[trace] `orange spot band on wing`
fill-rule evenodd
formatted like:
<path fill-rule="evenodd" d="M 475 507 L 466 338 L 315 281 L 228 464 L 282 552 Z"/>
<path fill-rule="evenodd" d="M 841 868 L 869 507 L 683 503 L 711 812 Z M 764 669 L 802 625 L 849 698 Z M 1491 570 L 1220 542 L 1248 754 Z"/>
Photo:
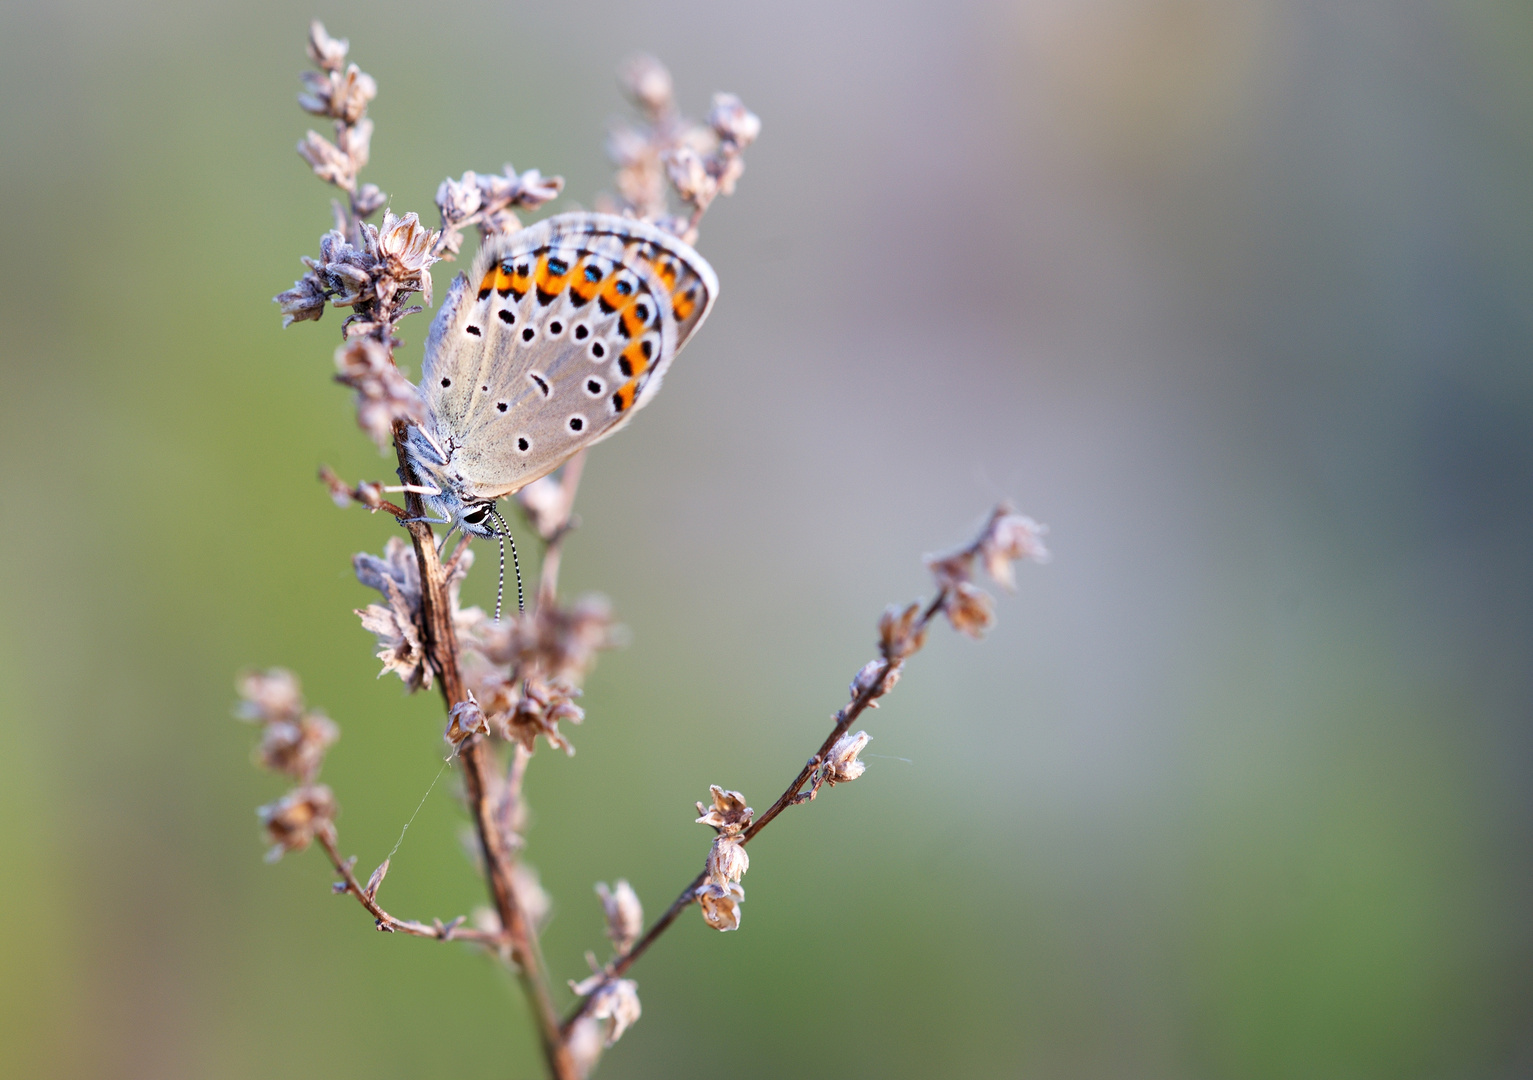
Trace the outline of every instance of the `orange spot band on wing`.
<path fill-rule="evenodd" d="M 540 294 L 552 298 L 562 292 L 568 286 L 571 275 L 571 269 L 566 262 L 559 260 L 559 266 L 563 267 L 563 272 L 559 273 L 549 264 L 556 258 L 546 253 L 538 259 L 536 270 L 536 281 Z"/>
<path fill-rule="evenodd" d="M 636 377 L 643 374 L 649 366 L 649 361 L 644 348 L 644 342 L 640 340 L 635 340 L 626 347 L 621 354 L 619 366 L 624 375 Z"/>
<path fill-rule="evenodd" d="M 673 312 L 678 322 L 685 322 L 695 310 L 697 306 L 697 291 L 695 286 L 684 290 L 677 290 L 672 297 Z"/>
<path fill-rule="evenodd" d="M 571 297 L 580 305 L 587 303 L 596 297 L 603 284 L 600 266 L 592 262 L 588 261 L 577 268 L 573 274 L 570 286 Z M 590 280 L 587 272 L 588 268 L 593 268 L 597 275 L 596 281 Z"/>
<path fill-rule="evenodd" d="M 638 380 L 636 378 L 630 380 L 612 395 L 612 402 L 617 411 L 621 413 L 632 407 L 637 391 Z"/>

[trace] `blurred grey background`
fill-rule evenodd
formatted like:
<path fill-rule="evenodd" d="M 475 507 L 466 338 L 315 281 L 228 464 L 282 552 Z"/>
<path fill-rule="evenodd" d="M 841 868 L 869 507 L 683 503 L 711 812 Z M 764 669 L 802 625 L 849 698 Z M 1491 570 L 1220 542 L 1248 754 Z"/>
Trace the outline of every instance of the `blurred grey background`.
<path fill-rule="evenodd" d="M 1533 451 L 1533 9 L 1509 0 L 1039 0 L 940 2 L 202 5 L 61 1 L 0 6 L 1 428 L 10 539 L 0 578 L 0 1075 L 61 1078 L 536 1077 L 540 1064 L 515 984 L 463 948 L 377 935 L 313 852 L 267 866 L 252 809 L 283 789 L 248 763 L 252 731 L 228 718 L 238 668 L 283 663 L 344 731 L 324 773 L 340 799 L 342 845 L 370 867 L 386 853 L 438 769 L 440 702 L 377 680 L 348 557 L 383 546 L 389 522 L 332 506 L 312 476 L 323 461 L 350 477 L 389 475 L 329 377 L 339 318 L 282 331 L 274 304 L 328 224 L 328 195 L 291 149 L 312 121 L 294 105 L 307 19 L 318 14 L 380 85 L 369 179 L 426 218 L 441 178 L 512 163 L 566 176 L 569 208 L 611 184 L 601 137 L 623 108 L 612 72 L 638 49 L 672 66 L 682 107 L 701 116 L 714 90 L 734 90 L 765 122 L 738 193 L 709 212 L 699 244 L 723 282 L 719 307 L 638 423 L 592 453 L 565 565 L 567 588 L 607 593 L 632 637 L 590 680 L 573 760 L 541 748 L 533 763 L 531 855 L 557 905 L 545 947 L 561 979 L 603 944 L 593 881 L 629 877 L 653 914 L 694 874 L 707 845 L 691 804 L 717 782 L 765 807 L 811 750 L 872 646 L 877 612 L 929 589 L 918 556 L 961 539 L 999 496 L 1051 525 L 1052 565 L 1026 568 L 982 645 L 939 631 L 877 714 L 866 777 L 786 816 L 753 846 L 742 930 L 719 936 L 691 913 L 636 970 L 645 1016 L 604 1061 L 601 1077 L 1006 1076 L 1050 1078 L 1511 1077 L 1533 1073 L 1530 900 Z M 451 918 L 482 901 L 458 838 L 464 820 L 444 781 L 403 841 L 383 898 L 401 916 Z M 402 364 L 417 371 L 425 317 L 406 322 Z M 469 596 L 492 596 L 483 562 Z"/>

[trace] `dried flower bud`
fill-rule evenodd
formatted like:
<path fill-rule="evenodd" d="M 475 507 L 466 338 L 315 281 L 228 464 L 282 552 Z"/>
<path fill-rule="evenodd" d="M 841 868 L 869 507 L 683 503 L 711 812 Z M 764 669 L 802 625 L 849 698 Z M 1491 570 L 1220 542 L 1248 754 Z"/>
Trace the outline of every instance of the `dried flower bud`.
<path fill-rule="evenodd" d="M 579 725 L 584 719 L 584 711 L 573 703 L 573 699 L 581 694 L 580 690 L 560 680 L 545 681 L 533 676 L 523 680 L 520 697 L 509 714 L 502 718 L 504 723 L 503 737 L 517 741 L 530 753 L 535 749 L 535 737 L 541 733 L 550 744 L 572 756 L 575 749 L 557 728 L 562 719 Z"/>
<path fill-rule="evenodd" d="M 297 321 L 319 320 L 325 309 L 326 295 L 323 283 L 311 273 L 295 281 L 294 287 L 274 297 L 273 301 L 280 304 L 284 328 Z"/>
<path fill-rule="evenodd" d="M 370 119 L 362 118 L 353 125 L 339 127 L 337 133 L 336 148 L 347 156 L 350 162 L 353 176 L 368 163 L 370 155 L 370 141 L 374 126 Z"/>
<path fill-rule="evenodd" d="M 708 117 L 708 123 L 721 139 L 732 143 L 740 149 L 746 148 L 758 137 L 761 127 L 760 119 L 747 109 L 736 95 L 727 93 L 716 93 Z"/>
<path fill-rule="evenodd" d="M 506 176 L 515 178 L 515 193 L 512 200 L 514 204 L 525 209 L 535 209 L 560 195 L 564 186 L 564 179 L 559 176 L 544 177 L 538 169 L 531 169 L 518 176 L 509 163 L 505 167 Z"/>
<path fill-rule="evenodd" d="M 331 115 L 349 125 L 358 124 L 370 101 L 377 95 L 377 84 L 373 78 L 353 64 L 348 66 L 344 75 L 335 80 L 330 100 L 331 106 Z"/>
<path fill-rule="evenodd" d="M 635 981 L 624 979 L 610 979 L 599 973 L 578 984 L 570 983 L 576 994 L 583 996 L 591 994 L 591 1006 L 588 1015 L 595 1020 L 610 1020 L 604 1039 L 605 1046 L 611 1047 L 642 1014 Z"/>
<path fill-rule="evenodd" d="M 279 721 L 266 723 L 256 754 L 257 761 L 265 768 L 290 775 L 299 781 L 310 782 L 317 776 L 327 749 L 339 739 L 339 727 L 322 713 L 310 712 L 295 722 Z"/>
<path fill-rule="evenodd" d="M 992 579 L 1009 590 L 1014 588 L 1015 582 L 1012 563 L 1022 559 L 1029 559 L 1041 563 L 1048 561 L 1049 553 L 1042 539 L 1048 528 L 1025 516 L 1012 512 L 1003 504 L 994 513 L 978 544 L 979 555 Z"/>
<path fill-rule="evenodd" d="M 331 117 L 346 125 L 357 124 L 362 117 L 370 100 L 376 96 L 377 88 L 375 81 L 352 64 L 343 74 L 338 71 L 318 72 L 303 72 L 300 77 L 305 89 L 297 98 L 301 108 L 313 114 Z"/>
<path fill-rule="evenodd" d="M 742 843 L 737 835 L 722 833 L 715 838 L 704 867 L 710 881 L 718 883 L 739 880 L 749 868 L 749 858 Z"/>
<path fill-rule="evenodd" d="M 696 899 L 702 910 L 703 917 L 709 926 L 719 931 L 730 931 L 739 929 L 741 918 L 740 905 L 744 899 L 743 887 L 734 883 L 709 882 L 696 891 Z"/>
<path fill-rule="evenodd" d="M 363 185 L 353 200 L 353 209 L 359 217 L 368 217 L 384 207 L 387 202 L 387 197 L 377 185 L 369 183 Z"/>
<path fill-rule="evenodd" d="M 737 153 L 723 158 L 717 170 L 717 182 L 718 192 L 723 195 L 728 196 L 734 193 L 739 178 L 744 174 L 744 159 Z"/>
<path fill-rule="evenodd" d="M 971 546 L 947 553 L 926 556 L 924 562 L 934 578 L 939 588 L 953 588 L 971 580 L 975 549 Z"/>
<path fill-rule="evenodd" d="M 378 231 L 378 246 L 387 263 L 389 274 L 400 279 L 420 278 L 419 286 L 428 303 L 430 298 L 430 276 L 425 272 L 438 260 L 431 252 L 440 234 L 421 225 L 417 215 L 412 212 L 397 218 L 387 211 Z"/>
<path fill-rule="evenodd" d="M 920 603 L 912 603 L 903 610 L 892 605 L 885 610 L 879 621 L 880 649 L 886 659 L 899 661 L 919 650 L 924 643 L 926 630 L 924 625 L 918 625 L 921 608 Z"/>
<path fill-rule="evenodd" d="M 902 663 L 898 661 L 891 664 L 883 660 L 871 660 L 859 670 L 849 687 L 850 695 L 854 700 L 867 693 L 869 707 L 877 707 L 876 699 L 890 692 L 898 682 L 901 675 Z"/>
<path fill-rule="evenodd" d="M 861 776 L 867 766 L 858 759 L 858 755 L 872 738 L 864 731 L 860 731 L 855 734 L 845 733 L 834 743 L 823 764 L 824 780 L 832 785 L 853 780 Z"/>
<path fill-rule="evenodd" d="M 536 611 L 490 624 L 476 608 L 466 613 L 462 624 L 465 648 L 478 653 L 497 665 L 513 665 L 518 672 L 576 686 L 594 664 L 597 650 L 613 648 L 621 642 L 620 628 L 615 625 L 609 603 L 602 597 L 594 594 L 581 597 L 569 608 L 553 603 L 539 605 Z"/>
<path fill-rule="evenodd" d="M 301 851 L 309 845 L 317 834 L 332 827 L 337 808 L 332 792 L 325 785 L 307 785 L 292 790 L 276 802 L 259 808 L 257 812 L 273 844 L 267 855 L 267 861 L 274 861 L 287 852 Z"/>
<path fill-rule="evenodd" d="M 318 178 L 349 191 L 355 186 L 355 169 L 350 156 L 311 129 L 297 145 L 297 151 L 311 167 Z"/>
<path fill-rule="evenodd" d="M 358 483 L 352 495 L 356 500 L 371 510 L 375 511 L 381 507 L 383 502 L 381 485 L 375 482 L 363 481 Z"/>
<path fill-rule="evenodd" d="M 455 748 L 473 734 L 488 734 L 490 729 L 484 714 L 471 692 L 467 700 L 454 705 L 450 711 L 450 721 L 444 733 L 445 737 Z"/>
<path fill-rule="evenodd" d="M 943 609 L 954 629 L 978 640 L 994 623 L 993 599 L 989 594 L 966 582 L 960 582 L 951 588 L 943 604 Z"/>
<path fill-rule="evenodd" d="M 281 668 L 272 668 L 264 672 L 246 672 L 237 680 L 237 691 L 242 700 L 236 709 L 236 715 L 243 720 L 266 722 L 297 722 L 303 713 L 304 707 L 299 681 L 291 671 Z"/>
<path fill-rule="evenodd" d="M 334 39 L 329 36 L 322 22 L 315 20 L 311 22 L 307 47 L 308 56 L 317 67 L 329 71 L 339 71 L 344 63 L 349 47 L 349 41 L 345 39 Z"/>
<path fill-rule="evenodd" d="M 620 67 L 619 80 L 624 93 L 638 106 L 654 119 L 672 110 L 673 105 L 673 82 L 670 73 L 662 63 L 652 56 L 641 54 L 630 58 Z"/>
<path fill-rule="evenodd" d="M 620 879 L 610 888 L 604 883 L 597 883 L 595 889 L 602 903 L 607 923 L 607 934 L 618 954 L 625 954 L 638 938 L 643 929 L 643 912 L 639 899 L 627 880 Z"/>
<path fill-rule="evenodd" d="M 698 153 L 688 146 L 679 146 L 669 151 L 665 156 L 667 175 L 680 198 L 694 205 L 706 205 L 717 193 L 717 183 L 709 173 L 706 164 Z"/>
<path fill-rule="evenodd" d="M 449 225 L 463 222 L 478 211 L 482 204 L 482 199 L 477 174 L 468 170 L 460 180 L 446 179 L 439 185 L 434 200 L 440 211 L 444 222 Z"/>
<path fill-rule="evenodd" d="M 383 672 L 395 671 L 411 691 L 432 685 L 433 672 L 425 654 L 423 642 L 419 569 L 412 549 L 396 536 L 386 542 L 383 558 L 364 553 L 353 556 L 353 566 L 358 580 L 365 585 L 379 590 L 388 602 L 387 607 L 374 604 L 355 612 L 361 619 L 363 628 L 374 634 L 380 647 L 377 657 L 384 662 Z"/>
<path fill-rule="evenodd" d="M 696 819 L 697 823 L 705 824 L 729 835 L 738 834 L 749 826 L 754 812 L 745 802 L 744 796 L 740 792 L 726 790 L 714 785 L 709 785 L 714 806 L 707 808 L 701 801 L 696 804 L 700 816 Z"/>
<path fill-rule="evenodd" d="M 356 338 L 336 350 L 337 381 L 356 390 L 357 424 L 383 450 L 392 444 L 395 420 L 418 422 L 423 418 L 423 407 L 415 387 L 400 373 L 382 344 L 371 338 Z"/>

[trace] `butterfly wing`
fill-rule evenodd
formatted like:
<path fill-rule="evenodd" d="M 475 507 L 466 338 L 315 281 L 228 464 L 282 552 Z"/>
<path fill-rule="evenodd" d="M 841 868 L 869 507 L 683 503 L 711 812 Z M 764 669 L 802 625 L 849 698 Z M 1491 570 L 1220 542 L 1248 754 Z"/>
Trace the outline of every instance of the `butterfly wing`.
<path fill-rule="evenodd" d="M 704 259 L 676 237 L 644 222 L 595 213 L 569 213 L 555 216 L 508 237 L 492 239 L 479 253 L 467 279 L 457 281 L 433 324 L 427 344 L 421 387 L 436 440 L 450 456 L 462 495 L 471 498 L 499 498 L 552 471 L 580 449 L 613 433 L 654 396 L 672 359 L 706 317 L 717 294 L 717 277 Z"/>

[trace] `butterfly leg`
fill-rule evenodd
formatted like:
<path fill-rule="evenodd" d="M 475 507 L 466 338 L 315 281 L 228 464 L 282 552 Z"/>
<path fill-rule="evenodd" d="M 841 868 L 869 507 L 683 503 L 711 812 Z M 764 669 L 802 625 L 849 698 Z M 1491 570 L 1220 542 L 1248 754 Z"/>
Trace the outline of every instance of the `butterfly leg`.
<path fill-rule="evenodd" d="M 441 490 L 435 487 L 404 484 L 398 485 L 383 486 L 382 491 L 390 493 L 412 493 L 427 496 L 438 496 L 442 494 Z"/>

